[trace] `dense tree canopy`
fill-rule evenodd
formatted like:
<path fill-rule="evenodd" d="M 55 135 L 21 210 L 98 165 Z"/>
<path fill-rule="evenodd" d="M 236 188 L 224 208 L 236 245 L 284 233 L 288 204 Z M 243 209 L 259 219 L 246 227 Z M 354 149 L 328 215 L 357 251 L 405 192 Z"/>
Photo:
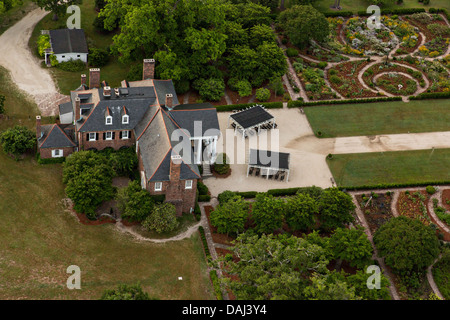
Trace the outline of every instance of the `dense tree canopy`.
<path fill-rule="evenodd" d="M 361 268 L 369 263 L 373 253 L 373 249 L 367 236 L 362 228 L 354 228 L 350 229 L 342 228 L 337 228 L 334 232 L 329 241 L 329 246 L 335 258 L 348 261 L 350 265 Z"/>
<path fill-rule="evenodd" d="M 321 195 L 319 200 L 320 214 L 320 220 L 322 224 L 322 228 L 329 230 L 344 226 L 344 224 L 354 221 L 352 214 L 355 208 L 355 206 L 352 201 L 351 196 L 341 191 L 337 188 L 328 188 L 323 191 Z"/>
<path fill-rule="evenodd" d="M 176 217 L 176 209 L 174 205 L 170 203 L 166 202 L 164 203 L 155 205 L 153 211 L 147 217 L 142 224 L 144 228 L 149 230 L 153 230 L 159 233 L 172 231 L 178 227 L 179 223 Z"/>
<path fill-rule="evenodd" d="M 151 213 L 154 207 L 154 202 L 151 196 L 147 190 L 142 188 L 138 180 L 136 180 L 129 183 L 127 187 L 120 189 L 118 193 L 117 198 L 118 207 L 121 212 L 122 219 L 126 219 L 130 221 L 137 221 L 141 222 Z"/>
<path fill-rule="evenodd" d="M 255 230 L 259 233 L 271 233 L 282 226 L 284 216 L 284 212 L 285 204 L 283 199 L 272 197 L 274 196 L 263 193 L 259 193 L 256 197 L 252 209 L 252 218 L 255 224 Z"/>
<path fill-rule="evenodd" d="M 288 225 L 294 230 L 301 230 L 306 231 L 311 228 L 315 225 L 315 214 L 317 214 L 319 208 L 317 202 L 310 196 L 307 194 L 299 193 L 294 196 L 287 199 L 285 213 L 285 218 Z"/>
<path fill-rule="evenodd" d="M 282 27 L 286 32 L 289 38 L 293 44 L 301 48 L 309 45 L 310 41 L 313 40 L 320 42 L 324 41 L 329 34 L 329 27 L 328 22 L 324 15 L 310 5 L 296 5 L 280 13 L 279 17 L 279 21 Z"/>
<path fill-rule="evenodd" d="M 109 289 L 104 291 L 100 300 L 151 300 L 148 293 L 144 292 L 139 284 L 133 285 L 120 284 L 116 289 Z"/>
<path fill-rule="evenodd" d="M 403 216 L 399 216 L 391 219 L 379 228 L 374 235 L 374 241 L 379 251 L 379 255 L 385 258 L 386 263 L 397 272 L 421 271 L 427 268 L 437 257 L 439 253 L 439 242 L 434 230 L 430 227 L 425 225 L 418 220 L 408 218 Z"/>
<path fill-rule="evenodd" d="M 35 133 L 28 129 L 27 127 L 17 125 L 12 128 L 7 129 L 0 134 L 0 142 L 2 146 L 3 151 L 16 157 L 24 153 L 29 150 L 33 149 L 36 143 L 36 138 Z"/>
<path fill-rule="evenodd" d="M 242 197 L 236 195 L 234 196 L 226 202 L 216 207 L 210 216 L 211 224 L 216 227 L 219 233 L 234 234 L 244 231 L 244 227 L 249 215 L 248 211 L 249 207 Z"/>

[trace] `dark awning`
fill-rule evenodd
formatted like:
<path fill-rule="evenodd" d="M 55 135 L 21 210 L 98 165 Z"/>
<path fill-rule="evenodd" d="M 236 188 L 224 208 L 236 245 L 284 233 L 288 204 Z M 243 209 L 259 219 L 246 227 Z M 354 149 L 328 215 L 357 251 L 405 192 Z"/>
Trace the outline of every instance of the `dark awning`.
<path fill-rule="evenodd" d="M 261 106 L 258 105 L 248 109 L 230 115 L 231 118 L 244 129 L 255 127 L 257 125 L 266 122 L 270 121 L 275 118 L 269 113 Z"/>
<path fill-rule="evenodd" d="M 289 162 L 290 154 L 281 152 L 275 152 L 268 150 L 264 150 L 250 149 L 249 162 L 249 166 L 261 167 L 268 168 L 278 169 L 289 170 Z"/>

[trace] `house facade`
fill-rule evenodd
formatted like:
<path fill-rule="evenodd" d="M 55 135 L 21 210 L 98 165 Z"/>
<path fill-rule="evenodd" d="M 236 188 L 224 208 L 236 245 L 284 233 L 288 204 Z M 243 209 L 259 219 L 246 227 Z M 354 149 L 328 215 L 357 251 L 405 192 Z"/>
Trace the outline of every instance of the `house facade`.
<path fill-rule="evenodd" d="M 198 165 L 208 165 L 214 162 L 216 155 L 216 147 L 220 132 L 216 109 L 208 103 L 198 104 L 180 104 L 171 80 L 154 80 L 154 69 L 155 61 L 151 59 L 144 59 L 142 80 L 129 82 L 124 80 L 119 88 L 112 88 L 104 81 L 100 82 L 100 69 L 89 69 L 89 85 L 85 74 L 81 76 L 81 86 L 70 93 L 70 102 L 60 105 L 60 124 L 54 124 L 43 129 L 38 118 L 36 125 L 39 151 L 42 159 L 60 156 L 67 156 L 79 150 L 102 150 L 106 148 L 112 148 L 116 150 L 127 147 L 134 147 L 137 154 L 142 187 L 148 190 L 151 195 L 165 195 L 166 201 L 174 204 L 179 214 L 193 210 L 195 205 L 197 181 L 201 178 Z M 64 135 L 69 140 L 64 142 Z"/>
<path fill-rule="evenodd" d="M 48 31 L 50 37 L 50 41 L 51 49 L 46 53 L 45 58 L 47 64 L 49 63 L 48 58 L 51 52 L 55 56 L 59 63 L 71 60 L 80 60 L 87 63 L 88 59 L 88 48 L 85 36 L 84 29 L 57 29 Z"/>

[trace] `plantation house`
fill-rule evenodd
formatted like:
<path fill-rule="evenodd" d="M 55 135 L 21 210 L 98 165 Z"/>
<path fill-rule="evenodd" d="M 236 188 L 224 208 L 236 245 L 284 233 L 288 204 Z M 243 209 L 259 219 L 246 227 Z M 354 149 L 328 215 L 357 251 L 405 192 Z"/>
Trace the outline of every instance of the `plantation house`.
<path fill-rule="evenodd" d="M 141 185 L 154 195 L 164 194 L 166 201 L 175 204 L 178 214 L 192 210 L 195 204 L 197 180 L 201 178 L 199 165 L 208 166 L 215 161 L 217 144 L 220 132 L 216 110 L 210 103 L 192 104 L 180 104 L 171 80 L 154 80 L 155 60 L 145 58 L 143 66 L 143 79 L 139 81 L 122 81 L 120 88 L 112 88 L 104 81 L 100 82 L 100 69 L 89 69 L 89 84 L 86 83 L 86 75 L 81 75 L 81 86 L 70 93 L 70 102 L 59 105 L 60 123 L 51 125 L 41 125 L 40 116 L 36 117 L 36 123 L 38 146 L 41 158 L 67 157 L 73 152 L 80 150 L 101 150 L 107 148 L 117 149 L 134 146 L 138 157 Z"/>

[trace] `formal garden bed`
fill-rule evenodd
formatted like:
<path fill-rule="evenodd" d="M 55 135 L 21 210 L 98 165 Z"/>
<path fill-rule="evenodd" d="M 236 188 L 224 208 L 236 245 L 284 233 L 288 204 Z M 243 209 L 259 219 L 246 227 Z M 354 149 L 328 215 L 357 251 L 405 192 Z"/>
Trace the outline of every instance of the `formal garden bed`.
<path fill-rule="evenodd" d="M 442 203 L 445 209 L 450 211 L 450 189 L 446 189 L 442 190 Z"/>
<path fill-rule="evenodd" d="M 417 91 L 418 87 L 415 81 L 401 74 L 395 73 L 385 73 L 374 79 L 374 85 L 391 94 L 396 95 L 408 96 L 411 95 Z"/>
<path fill-rule="evenodd" d="M 409 190 L 400 192 L 397 202 L 397 210 L 399 214 L 407 217 L 421 221 L 423 224 L 428 226 L 432 223 L 427 207 L 430 199 L 430 195 L 424 190 L 416 191 L 407 191 Z"/>
<path fill-rule="evenodd" d="M 360 60 L 356 61 L 352 61 L 343 63 L 336 66 L 328 70 L 328 78 L 333 89 L 340 93 L 343 97 L 348 98 L 363 98 L 376 97 L 381 95 L 365 88 L 358 80 L 358 75 L 361 70 L 370 63 L 370 61 L 364 60 Z"/>
<path fill-rule="evenodd" d="M 367 222 L 370 230 L 373 235 L 378 228 L 390 219 L 394 217 L 391 211 L 392 196 L 392 192 L 380 193 L 373 192 L 369 194 L 359 194 L 355 196 L 359 204 Z"/>
<path fill-rule="evenodd" d="M 422 73 L 407 67 L 393 62 L 387 63 L 379 63 L 375 64 L 370 67 L 364 72 L 362 77 L 365 84 L 372 88 L 375 87 L 373 80 L 375 76 L 381 73 L 391 73 L 395 74 L 401 72 L 410 75 L 419 82 L 420 87 L 425 87 L 425 82 Z M 403 76 L 402 78 L 396 79 L 398 80 L 403 79 L 403 88 L 405 88 L 406 83 L 407 79 Z M 408 90 L 402 89 L 401 93 L 412 95 L 416 90 L 415 90 L 410 93 L 405 92 Z M 396 88 L 399 83 L 394 83 Z M 413 87 L 417 87 L 415 81 Z M 387 79 L 390 80 L 395 80 L 395 79 Z"/>

